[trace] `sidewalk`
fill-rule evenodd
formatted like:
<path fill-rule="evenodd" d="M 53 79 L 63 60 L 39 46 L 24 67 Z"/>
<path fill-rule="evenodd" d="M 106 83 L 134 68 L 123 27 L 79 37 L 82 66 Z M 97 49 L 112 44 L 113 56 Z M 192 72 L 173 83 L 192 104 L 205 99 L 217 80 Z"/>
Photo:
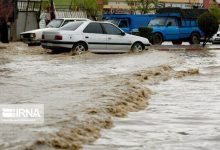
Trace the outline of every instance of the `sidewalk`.
<path fill-rule="evenodd" d="M 201 44 L 199 45 L 190 45 L 187 43 L 183 43 L 183 45 L 172 45 L 172 43 L 167 42 L 162 45 L 153 45 L 149 48 L 152 49 L 153 49 L 161 51 L 190 51 L 205 50 L 220 50 L 220 45 L 218 44 L 207 44 L 204 48 Z"/>

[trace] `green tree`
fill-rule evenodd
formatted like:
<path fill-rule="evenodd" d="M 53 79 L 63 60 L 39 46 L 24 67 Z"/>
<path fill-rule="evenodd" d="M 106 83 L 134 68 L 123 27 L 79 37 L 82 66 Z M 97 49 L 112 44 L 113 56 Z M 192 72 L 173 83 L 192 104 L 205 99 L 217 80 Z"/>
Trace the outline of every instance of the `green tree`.
<path fill-rule="evenodd" d="M 87 11 L 86 12 L 89 18 L 91 18 L 95 20 L 98 14 L 99 9 L 98 8 L 98 4 L 97 6 L 96 0 L 73 0 L 72 3 L 72 8 L 76 10 L 76 9 L 81 10 Z"/>
<path fill-rule="evenodd" d="M 205 46 L 207 42 L 218 30 L 219 25 L 216 17 L 212 14 L 208 12 L 203 14 L 198 18 L 198 25 L 200 29 L 204 32 L 205 39 L 203 43 L 203 46 Z"/>
<path fill-rule="evenodd" d="M 131 9 L 131 11 L 135 12 L 138 11 L 142 14 L 146 14 L 151 12 L 155 10 L 155 8 L 156 4 L 157 6 L 158 0 L 127 0 L 127 2 Z"/>
<path fill-rule="evenodd" d="M 220 24 L 220 8 L 216 5 L 212 5 L 210 9 L 209 10 L 211 14 L 213 14 L 218 20 Z"/>
<path fill-rule="evenodd" d="M 107 5 L 109 1 L 109 0 L 105 0 L 103 1 L 104 3 L 102 4 Z"/>

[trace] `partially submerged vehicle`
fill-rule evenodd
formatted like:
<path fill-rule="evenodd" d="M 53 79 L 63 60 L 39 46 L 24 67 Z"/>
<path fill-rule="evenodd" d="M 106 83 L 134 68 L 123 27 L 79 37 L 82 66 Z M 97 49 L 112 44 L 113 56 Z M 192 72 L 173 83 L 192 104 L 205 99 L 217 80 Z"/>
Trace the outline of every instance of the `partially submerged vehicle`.
<path fill-rule="evenodd" d="M 43 32 L 42 39 L 42 47 L 46 49 L 50 49 L 53 51 L 61 51 L 64 49 L 70 50 L 71 54 L 79 54 L 83 53 L 88 50 L 92 52 L 99 53 L 119 53 L 132 51 L 136 52 L 140 52 L 146 49 L 150 44 L 149 40 L 145 38 L 128 34 L 123 31 L 115 25 L 111 23 L 107 22 L 91 21 L 80 21 L 78 22 L 73 22 L 66 25 L 58 29 L 51 31 L 47 31 Z"/>
<path fill-rule="evenodd" d="M 49 31 L 54 29 L 55 28 L 59 28 L 65 25 L 70 22 L 81 21 L 89 20 L 90 19 L 82 18 L 62 18 L 58 19 L 55 19 L 50 22 L 47 26 L 46 28 L 41 29 L 37 29 L 24 32 L 20 33 L 20 37 L 21 41 L 22 41 L 30 46 L 35 45 L 40 45 L 41 43 L 42 32 L 45 31 Z"/>

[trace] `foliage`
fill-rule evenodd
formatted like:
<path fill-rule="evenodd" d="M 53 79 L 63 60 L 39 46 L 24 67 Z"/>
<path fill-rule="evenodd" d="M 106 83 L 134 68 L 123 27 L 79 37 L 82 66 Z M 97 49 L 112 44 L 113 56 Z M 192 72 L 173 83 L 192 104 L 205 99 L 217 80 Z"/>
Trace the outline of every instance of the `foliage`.
<path fill-rule="evenodd" d="M 55 5 L 70 5 L 72 0 L 54 0 Z"/>
<path fill-rule="evenodd" d="M 210 9 L 209 8 L 210 13 L 216 17 L 218 20 L 220 24 L 220 8 L 216 5 L 212 5 Z"/>
<path fill-rule="evenodd" d="M 218 30 L 219 25 L 216 17 L 212 14 L 208 12 L 203 14 L 198 18 L 198 24 L 199 28 L 203 31 L 205 36 L 205 40 L 203 44 L 203 46 L 205 46 L 207 41 L 215 34 Z"/>
<path fill-rule="evenodd" d="M 96 19 L 96 17 L 98 13 L 98 6 L 95 0 L 72 0 L 72 3 L 73 9 L 85 10 L 88 16 L 89 17 L 93 19 Z"/>
<path fill-rule="evenodd" d="M 110 0 L 104 0 L 104 3 L 102 4 L 107 5 L 109 1 Z"/>
<path fill-rule="evenodd" d="M 127 0 L 127 2 L 131 9 L 129 9 L 133 12 L 139 11 L 141 14 L 146 14 L 151 12 L 155 10 L 155 7 L 158 1 L 159 0 Z"/>
<path fill-rule="evenodd" d="M 149 27 L 139 27 L 138 29 L 139 33 L 138 34 L 139 36 L 147 38 L 150 42 L 152 38 L 152 33 L 153 29 Z"/>

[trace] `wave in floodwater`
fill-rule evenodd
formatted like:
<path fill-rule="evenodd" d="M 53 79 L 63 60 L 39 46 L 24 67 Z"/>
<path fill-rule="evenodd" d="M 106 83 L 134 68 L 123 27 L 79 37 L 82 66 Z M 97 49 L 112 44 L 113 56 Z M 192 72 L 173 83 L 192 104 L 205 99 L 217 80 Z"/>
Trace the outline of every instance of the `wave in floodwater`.
<path fill-rule="evenodd" d="M 43 149 L 43 150 L 60 148 L 65 149 L 79 149 L 83 144 L 95 141 L 100 135 L 101 128 L 108 128 L 112 127 L 112 116 L 118 116 L 123 117 L 130 111 L 135 111 L 143 109 L 147 106 L 149 96 L 151 92 L 138 84 L 153 77 L 161 78 L 161 71 L 171 75 L 175 74 L 171 67 L 163 66 L 156 68 L 163 64 L 172 64 L 177 61 L 173 54 L 165 52 L 148 51 L 140 54 L 103 55 L 93 54 L 89 53 L 81 56 L 71 56 L 64 54 L 51 55 L 44 52 L 42 48 L 38 47 L 30 48 L 19 43 L 13 43 L 5 50 L 1 51 L 0 58 L 0 81 L 0 104 L 44 104 L 45 112 L 45 120 L 44 124 L 38 125 L 23 125 L 1 124 L 0 135 L 0 150 L 36 149 Z M 181 72 L 177 76 L 183 76 L 191 72 Z M 151 68 L 151 70 L 146 71 L 146 68 Z M 162 59 L 157 60 L 158 56 Z M 140 69 L 144 71 L 139 73 Z M 167 76 L 162 78 L 166 80 Z"/>
<path fill-rule="evenodd" d="M 156 85 L 145 85 L 157 94 L 152 95 L 147 109 L 139 112 L 131 113 L 125 118 L 118 118 L 114 119 L 114 127 L 110 130 L 103 130 L 101 134 L 101 138 L 96 141 L 93 145 L 88 145 L 84 146 L 84 150 L 125 150 L 123 149 L 132 150 L 154 149 L 173 150 L 196 150 L 207 149 L 218 150 L 220 146 L 220 91 L 220 51 L 212 51 L 208 52 L 192 52 L 180 54 L 187 62 L 180 66 L 176 66 L 177 70 L 191 67 L 200 69 L 200 74 L 194 76 L 190 76 L 179 79 L 174 79 L 166 81 Z"/>

